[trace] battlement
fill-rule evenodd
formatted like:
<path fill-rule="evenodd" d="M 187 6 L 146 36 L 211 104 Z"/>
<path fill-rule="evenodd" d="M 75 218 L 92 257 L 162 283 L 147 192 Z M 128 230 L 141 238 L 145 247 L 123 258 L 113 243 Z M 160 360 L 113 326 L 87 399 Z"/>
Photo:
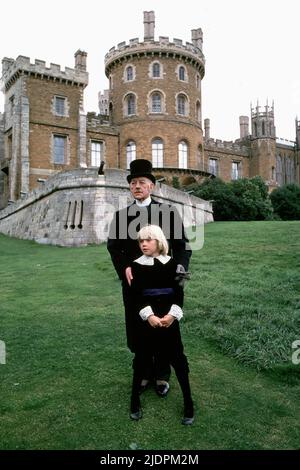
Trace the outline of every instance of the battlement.
<path fill-rule="evenodd" d="M 67 82 L 71 84 L 80 85 L 85 87 L 88 83 L 88 73 L 81 68 L 77 67 L 73 68 L 66 67 L 62 71 L 60 65 L 52 63 L 47 67 L 46 62 L 42 60 L 36 59 L 34 63 L 31 63 L 30 58 L 25 56 L 19 55 L 16 60 L 9 58 L 4 58 L 2 61 L 2 83 L 7 91 L 10 87 L 20 75 L 31 75 L 38 78 L 44 78 Z"/>
<path fill-rule="evenodd" d="M 169 57 L 184 57 L 197 63 L 202 72 L 202 78 L 204 75 L 205 57 L 201 49 L 190 42 L 183 43 L 181 39 L 174 38 L 172 43 L 167 36 L 160 36 L 158 41 L 152 40 L 147 40 L 143 42 L 139 42 L 139 38 L 130 39 L 129 43 L 123 42 L 119 43 L 116 47 L 112 47 L 105 56 L 105 68 L 106 74 L 108 77 L 110 69 L 115 61 L 119 61 L 128 57 L 152 56 L 156 54 L 161 56 L 161 55 Z"/>
<path fill-rule="evenodd" d="M 245 156 L 249 156 L 249 148 L 245 143 L 245 139 L 241 140 L 229 141 L 223 141 L 219 139 L 217 139 L 209 138 L 204 141 L 204 146 L 207 150 L 214 151 L 219 151 L 226 152 Z"/>
<path fill-rule="evenodd" d="M 253 109 L 251 105 L 251 117 L 252 119 L 256 119 L 260 117 L 267 117 L 271 119 L 274 119 L 274 105 L 273 103 L 272 107 L 268 105 L 268 102 L 266 106 L 259 106 L 259 104 L 254 108 Z M 264 108 L 264 111 L 261 111 L 261 108 Z"/>

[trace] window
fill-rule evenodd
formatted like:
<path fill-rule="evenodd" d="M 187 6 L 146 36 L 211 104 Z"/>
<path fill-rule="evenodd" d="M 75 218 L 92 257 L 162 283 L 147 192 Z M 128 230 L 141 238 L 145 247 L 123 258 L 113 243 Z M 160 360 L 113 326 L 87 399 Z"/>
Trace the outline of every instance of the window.
<path fill-rule="evenodd" d="M 196 87 L 199 91 L 201 88 L 201 81 L 200 76 L 198 73 L 196 76 Z"/>
<path fill-rule="evenodd" d="M 62 97 L 55 96 L 55 114 L 61 116 L 65 116 L 65 108 L 66 98 Z"/>
<path fill-rule="evenodd" d="M 213 158 L 209 158 L 209 173 L 214 174 L 212 175 L 218 176 L 218 160 Z"/>
<path fill-rule="evenodd" d="M 160 64 L 157 62 L 155 62 L 152 66 L 152 77 L 155 78 L 159 78 L 160 76 Z"/>
<path fill-rule="evenodd" d="M 153 167 L 163 167 L 163 141 L 159 138 L 157 138 L 152 141 L 152 163 Z"/>
<path fill-rule="evenodd" d="M 95 167 L 99 167 L 102 160 L 103 148 L 103 142 L 97 141 L 91 141 L 91 166 Z"/>
<path fill-rule="evenodd" d="M 56 164 L 65 164 L 66 146 L 67 140 L 66 136 L 54 135 L 53 138 L 53 162 Z"/>
<path fill-rule="evenodd" d="M 266 122 L 262 121 L 262 134 L 264 137 L 265 133 L 265 123 Z"/>
<path fill-rule="evenodd" d="M 133 79 L 133 68 L 132 66 L 128 66 L 126 69 L 126 80 L 128 81 L 132 81 Z"/>
<path fill-rule="evenodd" d="M 186 142 L 185 141 L 181 141 L 178 146 L 179 156 L 179 168 L 187 168 L 188 154 L 188 146 Z"/>
<path fill-rule="evenodd" d="M 151 112 L 156 113 L 161 113 L 162 111 L 161 93 L 156 92 L 151 95 Z"/>
<path fill-rule="evenodd" d="M 187 115 L 187 99 L 185 95 L 181 94 L 179 94 L 177 98 L 177 113 L 184 116 Z"/>
<path fill-rule="evenodd" d="M 232 162 L 232 174 L 231 176 L 232 180 L 236 180 L 239 179 L 240 175 L 240 163 L 238 162 Z"/>
<path fill-rule="evenodd" d="M 136 104 L 135 95 L 131 94 L 129 94 L 126 99 L 127 101 L 127 116 L 136 114 Z"/>
<path fill-rule="evenodd" d="M 196 106 L 196 119 L 200 124 L 201 120 L 201 108 L 200 103 L 201 102 L 197 101 Z"/>
<path fill-rule="evenodd" d="M 136 143 L 133 141 L 129 141 L 126 147 L 127 166 L 127 168 L 129 168 L 132 161 L 136 159 Z"/>
<path fill-rule="evenodd" d="M 179 80 L 185 81 L 186 79 L 185 68 L 182 66 L 180 66 L 179 69 Z"/>

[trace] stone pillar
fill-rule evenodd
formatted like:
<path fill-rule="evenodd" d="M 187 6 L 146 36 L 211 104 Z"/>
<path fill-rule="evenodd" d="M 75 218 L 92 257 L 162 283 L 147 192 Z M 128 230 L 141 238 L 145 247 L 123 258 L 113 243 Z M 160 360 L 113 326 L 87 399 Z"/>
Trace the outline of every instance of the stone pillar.
<path fill-rule="evenodd" d="M 205 135 L 205 140 L 210 139 L 210 119 L 204 119 L 204 123 Z"/>
<path fill-rule="evenodd" d="M 81 51 L 80 49 L 76 51 L 74 55 L 75 59 L 75 69 L 79 70 L 80 71 L 86 71 L 86 66 L 87 54 L 85 51 Z"/>
<path fill-rule="evenodd" d="M 150 12 L 144 11 L 144 41 L 154 40 L 155 17 L 155 15 L 154 11 L 148 11 Z"/>
<path fill-rule="evenodd" d="M 240 129 L 240 139 L 245 139 L 249 134 L 249 117 L 247 116 L 241 116 L 239 117 Z"/>
<path fill-rule="evenodd" d="M 26 194 L 30 191 L 29 184 L 29 101 L 27 97 L 21 97 L 21 101 L 20 105 L 21 109 L 21 143 L 20 141 L 21 149 L 21 177 L 20 186 L 21 196 Z"/>
<path fill-rule="evenodd" d="M 82 89 L 81 96 L 79 105 L 78 124 L 78 161 L 79 167 L 84 168 L 88 167 L 87 166 L 87 150 L 86 135 L 87 121 L 87 117 L 84 110 L 83 101 L 83 91 Z"/>
<path fill-rule="evenodd" d="M 203 33 L 201 28 L 197 28 L 199 29 L 195 29 L 191 30 L 191 37 L 193 45 L 202 51 L 203 41 Z"/>

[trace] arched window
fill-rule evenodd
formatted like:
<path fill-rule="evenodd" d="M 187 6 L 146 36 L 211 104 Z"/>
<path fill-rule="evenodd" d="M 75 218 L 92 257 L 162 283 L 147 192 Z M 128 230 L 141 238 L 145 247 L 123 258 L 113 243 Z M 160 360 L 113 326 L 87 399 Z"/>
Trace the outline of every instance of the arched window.
<path fill-rule="evenodd" d="M 178 146 L 179 162 L 179 168 L 187 169 L 188 159 L 188 146 L 186 142 L 185 141 L 181 141 Z"/>
<path fill-rule="evenodd" d="M 152 77 L 155 78 L 159 78 L 160 76 L 160 66 L 159 62 L 156 62 L 152 64 Z"/>
<path fill-rule="evenodd" d="M 126 80 L 128 81 L 132 81 L 134 77 L 133 71 L 133 67 L 132 66 L 128 66 L 126 69 Z"/>
<path fill-rule="evenodd" d="M 196 87 L 199 91 L 201 87 L 201 81 L 200 76 L 198 73 L 196 76 Z"/>
<path fill-rule="evenodd" d="M 266 122 L 262 121 L 262 134 L 264 137 L 265 133 L 265 123 Z"/>
<path fill-rule="evenodd" d="M 185 95 L 183 94 L 179 94 L 177 97 L 177 113 L 181 115 L 186 116 L 187 114 L 187 99 Z"/>
<path fill-rule="evenodd" d="M 197 101 L 196 106 L 196 119 L 200 124 L 201 120 L 201 106 L 199 101 Z"/>
<path fill-rule="evenodd" d="M 179 75 L 179 80 L 185 81 L 186 79 L 186 75 L 184 66 L 180 66 L 179 68 L 178 77 Z"/>
<path fill-rule="evenodd" d="M 136 143 L 133 141 L 129 141 L 127 144 L 126 149 L 127 167 L 128 168 L 130 167 L 130 163 L 134 160 L 136 159 Z"/>
<path fill-rule="evenodd" d="M 127 114 L 128 116 L 136 114 L 136 102 L 135 95 L 133 94 L 128 94 L 126 98 L 127 106 Z"/>
<path fill-rule="evenodd" d="M 153 167 L 163 167 L 163 143 L 162 139 L 158 138 L 157 138 L 152 141 L 152 163 Z"/>
<path fill-rule="evenodd" d="M 154 92 L 151 96 L 151 112 L 156 113 L 161 113 L 162 111 L 162 97 L 160 93 L 158 92 Z"/>

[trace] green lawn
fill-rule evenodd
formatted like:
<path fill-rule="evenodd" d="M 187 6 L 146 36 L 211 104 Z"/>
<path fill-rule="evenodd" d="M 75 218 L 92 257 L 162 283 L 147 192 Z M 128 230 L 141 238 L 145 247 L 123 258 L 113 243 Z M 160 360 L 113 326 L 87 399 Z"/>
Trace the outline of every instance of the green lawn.
<path fill-rule="evenodd" d="M 192 278 L 186 288 L 185 318 L 182 322 L 182 334 L 191 370 L 191 382 L 196 408 L 196 421 L 190 428 L 181 426 L 182 400 L 174 372 L 171 378 L 171 389 L 167 399 L 159 399 L 152 389 L 142 395 L 143 419 L 136 423 L 129 420 L 129 402 L 132 356 L 125 344 L 124 318 L 120 287 L 105 246 L 78 248 L 63 248 L 38 245 L 32 242 L 13 239 L 0 235 L 0 338 L 6 345 L 6 364 L 0 364 L 0 449 L 153 449 L 157 450 L 240 449 L 297 449 L 300 441 L 300 365 L 292 365 L 292 342 L 300 338 L 299 282 L 300 278 L 300 222 L 232 222 L 210 224 L 205 227 L 205 244 L 202 250 L 194 252 L 191 265 Z"/>

